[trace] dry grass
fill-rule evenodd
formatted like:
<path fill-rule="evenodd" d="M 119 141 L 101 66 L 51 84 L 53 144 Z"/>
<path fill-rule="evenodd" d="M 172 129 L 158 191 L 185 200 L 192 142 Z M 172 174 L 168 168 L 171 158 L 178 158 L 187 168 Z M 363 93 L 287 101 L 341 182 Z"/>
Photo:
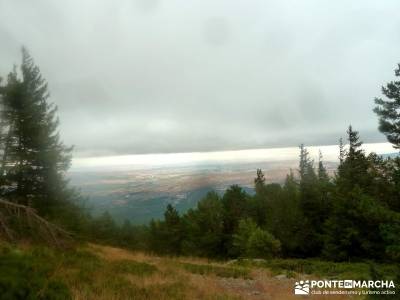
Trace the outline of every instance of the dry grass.
<path fill-rule="evenodd" d="M 130 259 L 131 260 L 139 261 L 144 262 L 149 260 L 153 260 L 154 258 L 153 256 L 139 252 L 134 252 L 119 248 L 109 246 L 105 246 L 96 244 L 88 244 L 88 245 L 87 249 L 98 255 L 103 258 L 110 261 Z"/>
<path fill-rule="evenodd" d="M 213 300 L 246 299 L 253 300 L 266 299 L 270 300 L 277 299 L 282 300 L 303 298 L 293 294 L 295 278 L 276 278 L 276 270 L 254 266 L 245 266 L 234 263 L 225 263 L 198 258 L 178 257 L 161 257 L 138 252 L 134 252 L 118 248 L 93 244 L 87 244 L 73 250 L 65 251 L 57 251 L 49 248 L 37 247 L 22 242 L 20 246 L 4 245 L 3 251 L 10 254 L 6 256 L 9 261 L 8 267 L 11 271 L 13 265 L 22 266 L 22 262 L 29 263 L 36 267 L 43 266 L 49 270 L 41 277 L 45 287 L 49 281 L 62 283 L 65 291 L 70 292 L 73 299 L 82 300 L 168 300 L 172 299 L 181 300 L 204 299 Z M 304 279 L 314 279 L 313 275 L 300 275 L 293 272 L 295 276 Z M 313 299 L 327 299 L 333 296 L 308 296 Z M 334 296 L 338 300 L 351 299 L 345 296 Z M 29 279 L 32 274 L 20 273 Z M 19 283 L 24 287 L 24 282 Z M 66 297 L 58 299 L 70 299 Z"/>
<path fill-rule="evenodd" d="M 88 299 L 110 300 L 129 299 L 213 299 L 276 299 L 283 300 L 300 298 L 292 293 L 295 279 L 276 279 L 268 269 L 252 269 L 249 277 L 240 277 L 236 278 L 221 276 L 217 273 L 210 272 L 202 274 L 195 274 L 181 265 L 190 265 L 207 266 L 209 270 L 232 268 L 231 265 L 215 262 L 199 258 L 173 258 L 153 256 L 139 252 L 133 252 L 113 247 L 90 244 L 87 249 L 109 264 L 121 261 L 132 261 L 146 263 L 156 267 L 158 271 L 146 276 L 140 276 L 140 274 L 127 273 L 110 274 L 107 268 L 97 271 L 91 282 L 92 287 L 87 290 L 82 289 L 82 283 L 72 287 L 74 298 L 79 300 Z M 308 296 L 313 299 L 325 299 L 333 296 L 315 296 Z M 335 296 L 336 300 L 351 299 L 345 296 Z M 119 278 L 119 282 L 110 281 L 110 278 Z"/>

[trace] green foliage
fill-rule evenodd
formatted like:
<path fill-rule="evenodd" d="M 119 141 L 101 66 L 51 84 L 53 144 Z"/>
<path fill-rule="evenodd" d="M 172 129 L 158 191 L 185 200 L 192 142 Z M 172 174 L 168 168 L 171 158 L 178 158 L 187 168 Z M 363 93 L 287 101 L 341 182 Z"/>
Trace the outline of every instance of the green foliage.
<path fill-rule="evenodd" d="M 261 169 L 257 169 L 257 175 L 255 179 L 254 180 L 254 185 L 257 193 L 261 193 L 265 185 L 265 177 Z"/>
<path fill-rule="evenodd" d="M 291 171 L 283 185 L 275 184 L 266 184 L 264 175 L 259 168 L 254 183 L 256 192 L 254 196 L 247 195 L 238 185 L 231 186 L 221 198 L 215 193 L 211 193 L 198 203 L 197 208 L 190 210 L 181 217 L 171 208 L 167 208 L 165 221 L 153 221 L 150 226 L 150 249 L 159 253 L 174 254 L 184 254 L 223 258 L 230 257 L 272 257 L 280 253 L 285 257 L 323 257 L 337 261 L 352 261 L 362 259 L 369 259 L 398 261 L 399 245 L 398 233 L 400 221 L 399 212 L 400 159 L 384 159 L 373 153 L 366 156 L 357 132 L 349 125 L 348 132 L 348 146 L 340 144 L 340 164 L 334 178 L 330 178 L 320 155 L 317 169 L 309 156 L 307 149 L 302 145 L 300 151 L 299 175 L 297 178 Z"/>
<path fill-rule="evenodd" d="M 234 185 L 227 189 L 222 198 L 222 202 L 224 213 L 223 221 L 224 227 L 223 231 L 224 233 L 224 251 L 227 256 L 237 256 L 232 245 L 232 236 L 237 229 L 240 220 L 246 217 L 248 213 L 248 196 L 242 188 L 237 185 Z"/>
<path fill-rule="evenodd" d="M 324 253 L 328 258 L 336 260 L 347 260 L 357 257 L 363 257 L 378 258 L 382 252 L 383 243 L 379 231 L 379 226 L 385 219 L 385 209 L 375 202 L 368 196 L 362 193 L 359 188 L 355 188 L 352 193 L 347 194 L 346 198 L 340 196 L 336 199 L 332 214 L 325 224 L 326 228 L 325 239 L 325 246 Z"/>
<path fill-rule="evenodd" d="M 277 255 L 280 251 L 280 241 L 276 239 L 268 232 L 260 228 L 250 219 L 244 219 L 240 221 L 237 233 L 233 235 L 233 245 L 241 257 L 264 258 L 269 258 Z"/>
<path fill-rule="evenodd" d="M 400 229 L 400 218 L 396 213 L 394 222 L 389 222 L 380 224 L 379 230 L 384 242 L 385 248 L 385 253 L 389 259 L 400 263 L 400 233 L 399 235 Z"/>
<path fill-rule="evenodd" d="M 248 252 L 249 245 L 248 244 L 250 236 L 257 230 L 257 224 L 251 219 L 242 219 L 239 223 L 238 229 L 237 231 L 233 236 L 233 244 L 239 256 L 245 256 L 249 253 Z"/>
<path fill-rule="evenodd" d="M 117 226 L 110 214 L 108 212 L 104 212 L 102 215 L 95 219 L 91 222 L 91 235 L 95 240 L 99 241 L 103 241 L 112 244 L 117 238 Z"/>
<path fill-rule="evenodd" d="M 399 124 L 400 116 L 400 81 L 390 81 L 386 86 L 382 87 L 382 92 L 387 99 L 376 98 L 375 100 L 376 106 L 374 112 L 378 115 L 379 119 L 379 130 L 386 135 L 389 142 L 393 144 L 395 148 L 400 149 L 400 128 Z M 396 78 L 400 76 L 400 63 L 395 71 Z"/>
<path fill-rule="evenodd" d="M 47 102 L 49 95 L 46 82 L 42 77 L 40 71 L 26 49 L 22 49 L 21 79 L 15 70 L 9 74 L 7 84 L 3 87 L 1 99 L 2 111 L 2 130 L 1 134 L 3 138 L 2 153 L 0 186 L 3 196 L 10 200 L 35 207 L 40 214 L 52 217 L 56 215 L 61 205 L 72 198 L 73 192 L 68 188 L 64 173 L 69 168 L 72 148 L 66 146 L 60 141 L 57 129 L 58 125 L 58 120 L 56 116 L 57 109 L 54 104 Z"/>
<path fill-rule="evenodd" d="M 255 258 L 268 258 L 273 257 L 279 254 L 281 249 L 281 245 L 280 241 L 274 238 L 271 233 L 268 232 L 259 228 L 257 228 L 253 231 L 248 240 L 247 248 L 246 252 L 247 256 Z"/>
<path fill-rule="evenodd" d="M 196 209 L 190 209 L 183 218 L 185 234 L 185 238 L 183 242 L 183 254 L 211 257 L 216 257 L 223 256 L 223 220 L 224 215 L 223 208 L 220 197 L 214 192 L 209 192 L 205 198 L 198 202 Z"/>
<path fill-rule="evenodd" d="M 370 269 L 370 263 L 366 262 L 334 262 L 307 258 L 309 259 L 275 259 L 259 260 L 243 259 L 236 262 L 237 265 L 249 268 L 252 267 L 268 268 L 275 274 L 279 274 L 291 272 L 299 274 L 312 274 L 321 278 L 336 279 L 348 279 L 350 278 L 356 280 L 371 280 Z M 384 279 L 393 280 L 397 275 L 397 267 L 390 264 L 376 264 L 374 266 L 381 276 L 379 280 Z"/>
<path fill-rule="evenodd" d="M 181 251 L 182 232 L 181 219 L 177 210 L 170 204 L 168 204 L 166 210 L 164 214 L 164 235 L 163 237 L 167 243 L 164 246 L 167 253 L 174 254 L 179 254 Z"/>
<path fill-rule="evenodd" d="M 140 229 L 127 223 L 120 227 L 116 226 L 109 217 L 102 216 L 94 227 L 98 234 L 103 232 L 102 228 L 108 228 L 108 233 L 98 239 L 132 248 L 140 244 L 140 248 L 162 254 L 175 255 L 192 255 L 216 258 L 241 257 L 270 258 L 279 254 L 285 257 L 322 257 L 337 261 L 357 261 L 361 259 L 371 259 L 385 261 L 399 261 L 399 244 L 398 234 L 400 221 L 399 212 L 400 159 L 384 159 L 373 153 L 367 156 L 362 149 L 358 133 L 350 126 L 348 130 L 348 146 L 341 144 L 340 157 L 340 164 L 334 178 L 329 177 L 320 155 L 316 169 L 306 148 L 301 145 L 298 177 L 291 171 L 283 185 L 275 184 L 266 184 L 264 174 L 258 169 L 255 181 L 255 196 L 248 195 L 237 185 L 230 186 L 221 197 L 215 192 L 210 193 L 198 203 L 197 207 L 180 216 L 172 206 L 168 204 L 163 220 L 153 220 L 148 227 Z"/>
<path fill-rule="evenodd" d="M 370 263 L 369 266 L 370 279 L 374 281 L 381 280 L 389 279 L 390 280 L 394 280 L 395 286 L 395 294 L 391 295 L 381 294 L 381 289 L 372 289 L 370 290 L 377 293 L 375 294 L 369 294 L 366 299 L 376 300 L 391 299 L 399 299 L 399 294 L 400 288 L 398 287 L 398 283 L 399 283 L 398 279 L 400 279 L 400 270 L 399 266 L 395 271 L 395 275 L 388 278 L 387 274 L 384 274 L 375 263 Z"/>
<path fill-rule="evenodd" d="M 0 254 L 0 291 L 1 299 L 9 300 L 18 299 L 56 299 L 72 299 L 69 291 L 65 284 L 60 279 L 53 277 L 55 265 L 53 260 L 47 258 L 48 254 L 43 255 L 41 251 L 30 254 L 26 254 L 14 248 L 3 249 Z"/>
<path fill-rule="evenodd" d="M 229 188 L 225 192 L 222 199 L 222 203 L 224 210 L 224 232 L 227 234 L 232 234 L 237 228 L 240 219 L 246 215 L 247 209 L 247 199 L 248 199 L 247 195 L 239 185 L 234 185 Z"/>
<path fill-rule="evenodd" d="M 329 200 L 327 196 L 329 192 L 329 183 L 325 169 L 322 160 L 322 155 L 321 153 L 318 168 L 318 174 L 316 174 L 314 166 L 314 161 L 309 158 L 309 154 L 304 145 L 300 145 L 300 151 L 299 174 L 300 175 L 299 188 L 299 202 L 301 210 L 304 216 L 303 233 L 303 239 L 300 246 L 304 256 L 318 256 L 323 246 L 322 231 L 322 226 L 327 217 L 329 209 Z"/>
<path fill-rule="evenodd" d="M 164 221 L 156 221 L 152 220 L 150 224 L 149 233 L 149 246 L 150 250 L 157 253 L 161 253 L 171 255 L 177 255 L 181 253 L 182 246 L 183 232 L 183 227 L 181 218 L 179 214 L 175 208 L 169 203 L 164 214 Z"/>
<path fill-rule="evenodd" d="M 35 208 L 39 215 L 54 223 L 61 225 L 70 232 L 80 234 L 86 230 L 88 217 L 82 206 L 81 197 L 77 191 L 69 187 L 66 172 L 70 165 L 72 147 L 66 147 L 60 139 L 58 128 L 57 107 L 49 101 L 49 93 L 47 84 L 40 71 L 26 49 L 22 48 L 22 62 L 18 72 L 16 67 L 9 74 L 6 81 L 0 88 L 0 104 L 2 108 L 0 114 L 0 152 L 1 156 L 0 165 L 0 193 L 3 199 Z M 17 224 L 13 228 L 17 236 L 34 240 L 39 234 L 28 230 L 28 226 Z"/>
<path fill-rule="evenodd" d="M 343 157 L 342 163 L 339 165 L 334 190 L 332 194 L 332 208 L 329 216 L 325 223 L 324 232 L 325 243 L 323 252 L 328 258 L 336 260 L 347 260 L 357 258 L 385 259 L 382 255 L 386 250 L 390 253 L 396 249 L 397 241 L 394 241 L 390 233 L 394 224 L 394 213 L 390 208 L 390 198 L 381 197 L 391 193 L 393 185 L 387 165 L 390 161 L 385 162 L 374 155 L 366 156 L 362 149 L 357 132 L 350 126 L 348 132 L 349 149 Z M 392 249 L 387 243 L 391 243 Z"/>

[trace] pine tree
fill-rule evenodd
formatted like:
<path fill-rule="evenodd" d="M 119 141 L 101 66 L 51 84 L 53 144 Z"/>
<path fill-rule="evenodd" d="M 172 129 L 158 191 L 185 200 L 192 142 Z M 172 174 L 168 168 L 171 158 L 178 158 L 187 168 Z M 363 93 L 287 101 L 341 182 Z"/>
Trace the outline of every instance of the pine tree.
<path fill-rule="evenodd" d="M 223 216 L 224 218 L 222 203 L 219 195 L 215 192 L 209 192 L 204 198 L 197 203 L 197 208 L 189 210 L 183 218 L 185 225 L 185 236 L 184 253 L 192 255 L 211 257 L 221 257 L 224 255 L 223 250 Z"/>
<path fill-rule="evenodd" d="M 255 179 L 254 180 L 254 181 L 256 192 L 261 193 L 265 185 L 265 177 L 261 169 L 257 169 L 257 174 Z"/>
<path fill-rule="evenodd" d="M 248 213 L 248 196 L 242 188 L 237 185 L 233 185 L 225 191 L 222 199 L 222 203 L 224 211 L 224 250 L 227 255 L 232 256 L 237 254 L 232 252 L 232 234 L 237 230 L 238 224 L 241 219 L 246 217 Z"/>
<path fill-rule="evenodd" d="M 319 151 L 318 169 L 318 177 L 321 182 L 324 182 L 329 181 L 329 177 L 326 169 L 323 163 L 323 158 L 322 153 L 323 152 Z"/>
<path fill-rule="evenodd" d="M 349 147 L 344 156 L 343 161 L 338 168 L 337 184 L 338 188 L 349 192 L 357 185 L 363 188 L 367 188 L 370 186 L 372 178 L 368 175 L 369 163 L 364 151 L 361 147 L 362 143 L 360 140 L 359 135 L 357 131 L 353 130 L 352 126 L 350 125 L 347 130 Z"/>
<path fill-rule="evenodd" d="M 286 177 L 286 179 L 279 197 L 276 197 L 270 201 L 270 211 L 268 215 L 267 226 L 264 227 L 282 242 L 282 253 L 286 256 L 303 256 L 307 251 L 305 246 L 310 237 L 308 229 L 309 228 L 304 216 L 300 201 L 300 196 L 299 185 L 295 178 L 292 169 Z"/>
<path fill-rule="evenodd" d="M 343 140 L 341 137 L 339 140 L 339 160 L 340 164 L 342 164 L 345 158 L 346 152 L 344 147 Z"/>
<path fill-rule="evenodd" d="M 329 218 L 325 221 L 325 230 L 324 237 L 325 243 L 323 253 L 330 258 L 340 260 L 345 260 L 357 257 L 373 257 L 383 250 L 384 244 L 380 235 L 379 228 L 381 224 L 385 219 L 386 212 L 380 203 L 381 199 L 375 197 L 377 193 L 375 191 L 380 184 L 379 177 L 375 175 L 374 169 L 380 168 L 378 165 L 379 161 L 372 157 L 367 157 L 361 147 L 362 145 L 357 131 L 354 130 L 350 125 L 347 131 L 348 136 L 349 148 L 343 158 L 343 162 L 339 165 L 332 197 L 331 206 L 332 206 Z"/>
<path fill-rule="evenodd" d="M 1 189 L 2 195 L 12 201 L 33 206 L 43 215 L 51 215 L 56 213 L 57 207 L 65 203 L 71 195 L 71 190 L 68 189 L 64 174 L 70 165 L 71 153 L 72 148 L 66 147 L 60 140 L 57 128 L 59 123 L 56 116 L 57 108 L 54 104 L 48 102 L 49 94 L 47 84 L 27 50 L 22 48 L 21 79 L 15 69 L 9 74 L 7 84 L 2 90 L 2 109 L 1 116 L 4 123 L 3 131 L 4 137 L 4 147 L 1 164 L 2 174 Z"/>
<path fill-rule="evenodd" d="M 350 125 L 347 131 L 348 135 L 349 147 L 349 152 L 348 156 L 349 160 L 353 160 L 357 158 L 357 156 L 364 152 L 362 151 L 364 150 L 360 149 L 362 143 L 359 139 L 359 136 L 358 131 L 354 131 L 351 125 Z"/>
<path fill-rule="evenodd" d="M 384 134 L 385 134 L 389 142 L 393 144 L 395 148 L 400 149 L 400 81 L 392 81 L 386 84 L 388 85 L 382 87 L 382 93 L 387 97 L 386 101 L 381 98 L 375 98 L 375 102 L 377 106 L 374 108 L 374 112 L 378 115 L 379 119 L 379 130 Z M 395 77 L 400 77 L 400 65 L 399 63 L 395 73 Z"/>
<path fill-rule="evenodd" d="M 103 214 L 98 217 L 92 222 L 92 226 L 91 230 L 92 230 L 91 236 L 98 240 L 105 241 L 109 243 L 115 243 L 118 237 L 117 236 L 117 227 L 114 220 L 108 211 L 105 211 Z"/>
<path fill-rule="evenodd" d="M 309 154 L 307 149 L 305 148 L 304 144 L 302 144 L 298 147 L 300 148 L 300 152 L 299 159 L 300 157 L 299 164 L 299 168 L 300 180 L 303 180 L 305 177 L 309 168 L 311 162 L 309 158 Z"/>
<path fill-rule="evenodd" d="M 324 220 L 323 219 L 325 215 L 324 210 L 324 205 L 322 201 L 319 180 L 314 168 L 314 161 L 309 158 L 308 150 L 302 144 L 300 147 L 300 160 L 299 167 L 300 181 L 299 185 L 300 189 L 300 206 L 303 212 L 305 219 L 305 232 L 308 232 L 308 236 L 307 240 L 302 241 L 303 243 L 302 247 L 306 255 L 311 256 L 318 255 L 322 246 L 322 241 L 320 237 L 321 230 L 321 226 Z"/>
<path fill-rule="evenodd" d="M 182 234 L 181 218 L 177 210 L 170 204 L 168 204 L 166 209 L 164 213 L 164 223 L 165 229 L 164 234 L 165 232 L 164 238 L 166 243 L 166 247 L 165 251 L 170 254 L 180 254 L 181 250 Z"/>

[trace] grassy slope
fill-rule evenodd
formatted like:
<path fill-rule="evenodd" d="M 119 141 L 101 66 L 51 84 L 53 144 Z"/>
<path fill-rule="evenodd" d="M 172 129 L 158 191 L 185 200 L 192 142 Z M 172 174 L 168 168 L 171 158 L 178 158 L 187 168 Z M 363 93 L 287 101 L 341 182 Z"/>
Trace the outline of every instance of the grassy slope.
<path fill-rule="evenodd" d="M 334 278 L 342 277 L 349 278 L 364 277 L 368 265 L 362 264 L 336 264 L 319 262 L 293 260 L 253 261 L 235 261 L 227 263 L 219 263 L 196 258 L 177 258 L 159 257 L 112 247 L 89 244 L 75 250 L 62 253 L 50 249 L 19 245 L 18 248 L 3 244 L 0 248 L 0 291 L 5 299 L 17 299 L 16 295 L 5 296 L 4 291 L 10 290 L 10 284 L 20 284 L 14 289 L 24 292 L 23 286 L 30 285 L 25 295 L 21 295 L 20 299 L 94 299 L 98 300 L 127 299 L 299 299 L 292 294 L 295 278 L 316 278 L 326 276 Z M 284 273 L 288 278 L 279 279 L 274 276 Z M 343 296 L 335 296 L 334 299 L 350 299 Z M 322 297 L 311 297 L 315 299 L 325 299 Z M 309 275 L 303 273 L 314 273 Z"/>

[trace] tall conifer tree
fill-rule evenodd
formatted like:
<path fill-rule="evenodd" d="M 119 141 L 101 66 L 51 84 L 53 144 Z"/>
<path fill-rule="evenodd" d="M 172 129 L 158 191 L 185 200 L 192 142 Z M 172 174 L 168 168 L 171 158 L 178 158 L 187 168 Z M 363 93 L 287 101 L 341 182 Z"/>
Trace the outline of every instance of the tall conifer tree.
<path fill-rule="evenodd" d="M 22 48 L 22 62 L 19 75 L 15 69 L 8 77 L 8 82 L 2 90 L 2 113 L 4 141 L 4 148 L 1 167 L 2 171 L 2 182 L 1 191 L 4 197 L 12 201 L 33 206 L 42 214 L 48 215 L 55 213 L 56 207 L 66 201 L 70 192 L 67 187 L 67 182 L 64 175 L 70 164 L 70 155 L 72 148 L 66 147 L 60 140 L 57 127 L 59 122 L 56 116 L 57 108 L 53 103 L 48 102 L 49 95 L 47 84 L 27 50 Z"/>
<path fill-rule="evenodd" d="M 375 100 L 376 105 L 374 112 L 378 115 L 379 119 L 379 130 L 386 135 L 389 142 L 393 144 L 395 148 L 400 149 L 400 81 L 390 81 L 386 86 L 382 87 L 382 92 L 387 99 L 377 98 Z M 395 71 L 395 76 L 400 78 L 400 64 L 398 64 L 398 67 Z"/>

